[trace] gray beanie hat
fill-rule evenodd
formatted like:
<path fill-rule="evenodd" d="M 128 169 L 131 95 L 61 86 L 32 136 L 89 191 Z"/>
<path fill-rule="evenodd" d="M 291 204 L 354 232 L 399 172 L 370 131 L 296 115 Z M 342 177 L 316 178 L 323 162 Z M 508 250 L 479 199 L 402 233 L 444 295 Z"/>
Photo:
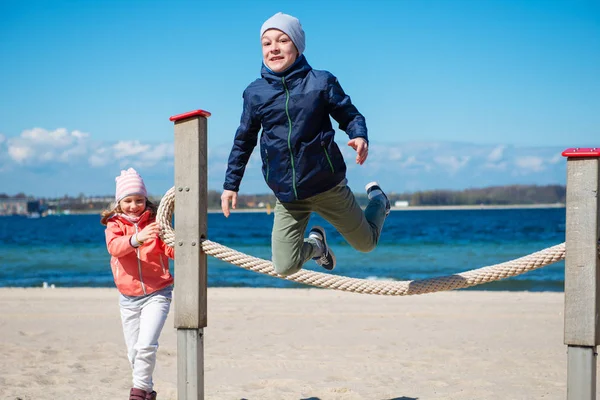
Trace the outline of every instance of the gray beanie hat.
<path fill-rule="evenodd" d="M 264 22 L 261 28 L 260 37 L 262 38 L 263 34 L 269 29 L 277 29 L 288 35 L 298 50 L 299 54 L 303 54 L 305 47 L 305 34 L 300 22 L 298 19 L 292 16 L 278 12 Z"/>

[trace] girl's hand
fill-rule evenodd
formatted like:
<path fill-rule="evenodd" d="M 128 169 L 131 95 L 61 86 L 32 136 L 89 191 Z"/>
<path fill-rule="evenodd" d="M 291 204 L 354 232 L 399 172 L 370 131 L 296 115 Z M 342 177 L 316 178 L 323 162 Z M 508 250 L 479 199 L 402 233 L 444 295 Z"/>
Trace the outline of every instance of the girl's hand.
<path fill-rule="evenodd" d="M 221 196 L 221 205 L 224 216 L 227 217 L 230 215 L 229 205 L 231 201 L 231 203 L 232 209 L 236 209 L 237 203 L 237 197 L 238 193 L 230 190 L 224 190 Z"/>
<path fill-rule="evenodd" d="M 139 232 L 137 234 L 136 239 L 138 242 L 142 242 L 142 243 L 150 239 L 154 239 L 158 237 L 159 229 L 158 223 L 157 222 L 153 222 L 148 225 Z"/>
<path fill-rule="evenodd" d="M 366 161 L 368 154 L 368 145 L 365 139 L 361 138 L 356 138 L 348 141 L 348 146 L 352 147 L 357 153 L 356 160 L 356 164 L 362 165 Z"/>

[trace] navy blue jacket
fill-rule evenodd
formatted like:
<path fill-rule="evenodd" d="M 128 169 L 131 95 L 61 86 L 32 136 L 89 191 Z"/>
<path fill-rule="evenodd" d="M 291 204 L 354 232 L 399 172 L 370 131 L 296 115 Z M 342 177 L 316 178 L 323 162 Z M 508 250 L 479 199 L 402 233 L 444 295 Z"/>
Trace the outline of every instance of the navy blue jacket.
<path fill-rule="evenodd" d="M 263 65 L 261 72 L 262 77 L 249 85 L 243 93 L 244 104 L 240 125 L 236 132 L 232 149 L 229 157 L 224 189 L 238 191 L 248 160 L 257 142 L 258 133 L 262 129 L 260 144 L 263 177 L 277 198 L 283 202 L 305 199 L 333 188 L 345 178 L 346 166 L 339 148 L 334 140 L 335 131 L 332 127 L 330 116 L 334 118 L 351 139 L 361 137 L 368 141 L 365 120 L 342 89 L 335 76 L 326 71 L 313 70 L 302 55 L 292 66 L 282 73 L 274 73 Z"/>

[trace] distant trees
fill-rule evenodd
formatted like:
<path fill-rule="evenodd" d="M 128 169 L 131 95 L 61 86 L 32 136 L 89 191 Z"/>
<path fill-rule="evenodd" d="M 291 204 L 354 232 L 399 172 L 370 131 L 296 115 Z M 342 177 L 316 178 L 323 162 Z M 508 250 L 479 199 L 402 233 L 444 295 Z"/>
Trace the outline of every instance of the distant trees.
<path fill-rule="evenodd" d="M 546 204 L 565 203 L 566 193 L 566 187 L 559 185 L 549 185 L 545 186 L 529 185 L 512 185 L 510 186 L 498 186 L 474 189 L 474 188 L 458 191 L 440 190 L 416 192 L 409 196 L 409 204 L 413 206 L 421 205 L 434 206 L 467 205 L 503 205 L 526 204 Z"/>

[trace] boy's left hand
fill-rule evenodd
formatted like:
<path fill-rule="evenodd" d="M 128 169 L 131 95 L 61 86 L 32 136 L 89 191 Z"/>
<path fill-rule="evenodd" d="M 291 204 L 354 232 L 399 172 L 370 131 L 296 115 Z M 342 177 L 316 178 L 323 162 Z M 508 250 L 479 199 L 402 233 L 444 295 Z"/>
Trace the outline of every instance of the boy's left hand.
<path fill-rule="evenodd" d="M 348 146 L 352 147 L 357 153 L 356 160 L 356 164 L 362 165 L 366 161 L 368 154 L 368 145 L 365 139 L 361 138 L 352 139 L 348 142 Z"/>

